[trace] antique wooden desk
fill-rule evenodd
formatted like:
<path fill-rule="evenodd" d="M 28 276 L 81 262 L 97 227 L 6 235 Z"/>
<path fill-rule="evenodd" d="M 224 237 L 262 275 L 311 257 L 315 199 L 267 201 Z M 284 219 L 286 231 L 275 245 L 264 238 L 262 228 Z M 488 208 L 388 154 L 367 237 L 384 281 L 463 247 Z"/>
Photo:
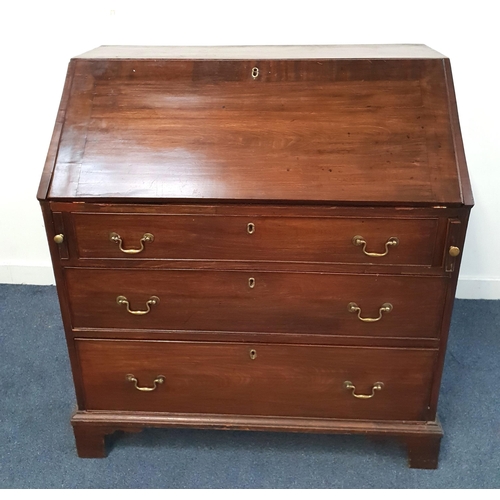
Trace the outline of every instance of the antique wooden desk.
<path fill-rule="evenodd" d="M 104 436 L 117 430 L 134 431 L 146 427 L 186 427 L 384 435 L 398 437 L 407 445 L 411 467 L 436 468 L 442 431 L 435 415 L 449 327 L 467 221 L 473 202 L 462 145 L 449 60 L 423 45 L 395 46 L 225 47 L 101 47 L 71 60 L 55 128 L 38 195 L 43 210 L 73 374 L 78 407 L 72 419 L 79 456 L 104 457 Z"/>

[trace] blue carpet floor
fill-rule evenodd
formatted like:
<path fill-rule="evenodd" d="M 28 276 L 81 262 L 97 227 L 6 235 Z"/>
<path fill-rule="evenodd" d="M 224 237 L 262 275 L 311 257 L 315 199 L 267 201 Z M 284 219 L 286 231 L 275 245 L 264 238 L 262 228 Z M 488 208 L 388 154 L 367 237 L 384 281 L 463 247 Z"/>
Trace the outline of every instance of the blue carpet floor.
<path fill-rule="evenodd" d="M 0 285 L 0 488 L 500 488 L 500 301 L 456 301 L 438 412 L 445 432 L 442 443 L 439 470 L 433 471 L 407 469 L 405 450 L 393 441 L 374 442 L 362 436 L 311 435 L 299 434 L 194 430 L 147 430 L 137 434 L 125 434 L 115 439 L 107 460 L 77 459 L 69 419 L 75 404 L 67 354 L 55 288 L 38 286 Z"/>

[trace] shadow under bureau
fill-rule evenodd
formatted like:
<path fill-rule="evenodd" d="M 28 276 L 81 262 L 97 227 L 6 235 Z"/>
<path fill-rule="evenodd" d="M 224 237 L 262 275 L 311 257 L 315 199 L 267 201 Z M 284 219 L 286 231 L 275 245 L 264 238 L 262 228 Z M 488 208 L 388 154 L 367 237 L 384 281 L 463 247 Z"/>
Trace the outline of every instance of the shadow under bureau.
<path fill-rule="evenodd" d="M 449 60 L 426 46 L 414 45 L 375 46 L 241 47 L 100 47 L 70 61 L 58 116 L 38 194 L 44 215 L 79 408 L 72 418 L 79 457 L 105 456 L 104 437 L 118 430 L 136 431 L 146 427 L 185 427 L 383 435 L 399 438 L 408 448 L 410 467 L 436 468 L 442 431 L 436 413 L 447 339 L 468 216 L 473 203 L 461 139 Z"/>

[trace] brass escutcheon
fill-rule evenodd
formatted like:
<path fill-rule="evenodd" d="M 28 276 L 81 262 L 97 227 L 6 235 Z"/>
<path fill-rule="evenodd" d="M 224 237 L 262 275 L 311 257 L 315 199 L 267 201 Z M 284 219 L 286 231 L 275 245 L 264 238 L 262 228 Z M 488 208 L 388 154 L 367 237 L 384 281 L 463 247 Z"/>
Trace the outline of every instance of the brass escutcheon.
<path fill-rule="evenodd" d="M 252 277 L 248 279 L 248 285 L 250 288 L 254 288 L 255 286 L 255 282 L 256 282 L 255 278 Z"/>
<path fill-rule="evenodd" d="M 123 245 L 123 241 L 120 235 L 116 232 L 112 232 L 109 236 L 110 241 L 118 244 L 121 252 L 128 254 L 136 254 L 142 252 L 145 248 L 144 243 L 149 242 L 154 242 L 154 235 L 150 233 L 144 233 L 143 237 L 140 240 L 140 248 L 136 249 L 124 249 L 122 245 Z"/>
<path fill-rule="evenodd" d="M 127 374 L 126 376 L 126 380 L 130 382 L 133 382 L 136 389 L 143 392 L 149 392 L 154 391 L 157 387 L 157 385 L 163 384 L 165 380 L 165 376 L 161 375 L 158 375 L 153 382 L 153 387 L 146 387 L 140 386 L 139 387 L 137 378 L 132 374 Z"/>
<path fill-rule="evenodd" d="M 251 359 L 254 360 L 256 359 L 257 355 L 257 353 L 255 349 L 251 349 L 249 353 Z"/>
<path fill-rule="evenodd" d="M 355 387 L 351 381 L 345 381 L 343 385 L 344 385 L 344 388 L 348 390 L 352 390 L 352 394 L 355 398 L 362 399 L 370 399 L 375 396 L 375 391 L 381 391 L 384 386 L 385 385 L 381 382 L 377 382 L 372 386 L 372 390 L 370 395 L 356 394 L 355 392 L 356 388 Z"/>
<path fill-rule="evenodd" d="M 251 73 L 253 78 L 256 79 L 259 75 L 259 68 L 255 67 L 252 68 L 252 73 Z"/>
<path fill-rule="evenodd" d="M 248 234 L 253 234 L 255 231 L 255 224 L 251 222 L 247 224 L 247 230 Z"/>

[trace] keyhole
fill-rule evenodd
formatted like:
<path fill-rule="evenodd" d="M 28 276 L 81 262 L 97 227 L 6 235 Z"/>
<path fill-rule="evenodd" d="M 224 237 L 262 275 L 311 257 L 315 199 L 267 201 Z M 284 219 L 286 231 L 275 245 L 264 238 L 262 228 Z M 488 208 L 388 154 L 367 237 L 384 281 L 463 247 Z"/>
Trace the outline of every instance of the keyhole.
<path fill-rule="evenodd" d="M 251 277 L 250 279 L 249 277 L 248 284 L 250 288 L 254 288 L 255 284 L 255 278 Z"/>
<path fill-rule="evenodd" d="M 247 224 L 247 230 L 248 234 L 253 234 L 255 231 L 255 224 L 250 222 L 250 223 Z"/>
<path fill-rule="evenodd" d="M 257 67 L 253 67 L 255 68 L 252 68 L 252 76 L 255 80 L 258 77 L 259 73 L 259 69 Z"/>
<path fill-rule="evenodd" d="M 251 349 L 249 355 L 250 353 L 250 357 L 252 360 L 256 359 L 257 355 L 256 351 L 255 349 Z"/>

